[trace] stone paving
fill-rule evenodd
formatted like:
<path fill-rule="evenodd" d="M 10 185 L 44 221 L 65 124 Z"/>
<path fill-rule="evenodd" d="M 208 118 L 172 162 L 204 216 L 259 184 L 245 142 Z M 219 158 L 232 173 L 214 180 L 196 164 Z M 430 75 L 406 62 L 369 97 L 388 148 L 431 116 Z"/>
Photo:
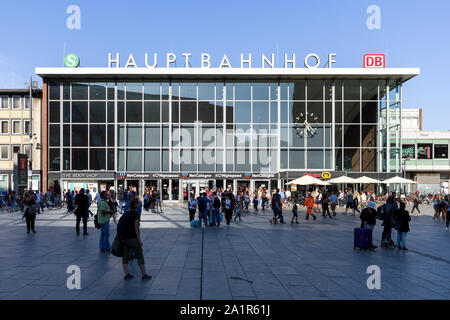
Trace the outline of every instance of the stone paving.
<path fill-rule="evenodd" d="M 59 211 L 45 212 L 37 217 L 36 234 L 26 234 L 26 227 L 20 213 L 0 212 L 0 240 L 2 244 L 0 252 L 0 299 L 249 299 L 450 299 L 450 280 L 447 275 L 450 265 L 450 235 L 442 221 L 433 221 L 430 216 L 433 208 L 424 206 L 422 216 L 413 216 L 407 242 L 410 251 L 379 249 L 372 252 L 353 250 L 353 228 L 359 226 L 359 216 L 345 216 L 339 212 L 336 218 L 331 220 L 320 217 L 314 222 L 305 220 L 303 209 L 299 211 L 300 225 L 290 225 L 291 211 L 284 211 L 286 224 L 271 225 L 268 221 L 271 211 L 243 213 L 242 222 L 233 222 L 229 228 L 225 226 L 202 229 L 190 227 L 187 221 L 188 215 L 186 205 L 164 204 L 164 214 L 144 213 L 142 217 L 142 234 L 147 270 L 154 278 L 145 282 L 140 280 L 138 268 L 134 260 L 130 265 L 130 270 L 136 277 L 128 282 L 123 279 L 121 259 L 98 251 L 99 231 L 94 228 L 92 218 L 89 224 L 89 236 L 76 236 L 74 215 Z M 381 269 L 381 290 L 369 290 L 365 284 L 369 276 L 366 272 L 368 265 L 378 265 Z M 77 264 L 81 269 L 81 289 L 69 290 L 66 285 L 67 278 L 66 267 Z M 373 234 L 377 245 L 381 236 L 381 226 L 378 220 Z M 116 232 L 116 226 L 111 224 L 111 242 Z"/>

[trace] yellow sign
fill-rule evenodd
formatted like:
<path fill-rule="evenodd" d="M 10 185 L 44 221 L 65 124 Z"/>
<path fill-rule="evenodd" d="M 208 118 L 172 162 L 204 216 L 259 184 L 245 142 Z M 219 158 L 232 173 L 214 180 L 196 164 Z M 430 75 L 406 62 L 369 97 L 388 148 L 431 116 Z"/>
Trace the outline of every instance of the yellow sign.
<path fill-rule="evenodd" d="M 325 179 L 330 179 L 331 177 L 331 173 L 329 172 L 323 172 L 321 175 L 322 178 Z"/>

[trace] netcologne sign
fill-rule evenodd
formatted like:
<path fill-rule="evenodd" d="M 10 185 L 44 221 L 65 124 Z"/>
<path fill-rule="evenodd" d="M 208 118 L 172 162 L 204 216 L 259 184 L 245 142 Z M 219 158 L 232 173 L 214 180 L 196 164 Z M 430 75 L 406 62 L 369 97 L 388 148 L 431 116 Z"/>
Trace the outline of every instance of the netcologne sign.
<path fill-rule="evenodd" d="M 252 56 L 251 53 L 245 55 L 241 52 L 240 57 L 240 64 L 232 66 L 231 61 L 225 53 L 222 57 L 219 64 L 215 66 L 212 66 L 211 55 L 207 53 L 201 53 L 199 59 L 201 68 L 231 68 L 235 67 L 246 68 L 258 67 L 263 68 L 275 68 L 275 54 L 271 54 L 268 56 L 262 54 L 258 57 Z M 159 67 L 158 63 L 165 63 L 164 67 L 169 68 L 173 67 L 177 60 L 177 55 L 173 53 L 168 53 L 163 57 L 159 57 L 155 52 L 151 58 L 148 53 L 144 53 L 144 63 L 143 67 L 148 68 L 155 68 Z M 132 53 L 128 55 L 125 65 L 121 65 L 120 60 L 120 53 L 115 53 L 115 56 L 108 52 L 108 68 L 135 68 L 142 67 L 137 65 L 135 57 Z M 305 68 L 316 68 L 320 66 L 321 60 L 318 54 L 314 53 L 310 53 L 305 56 L 303 61 Z M 283 68 L 296 68 L 297 64 L 297 58 L 295 53 L 290 54 L 284 53 Z M 184 64 L 184 68 L 190 68 L 192 53 L 182 53 Z M 328 68 L 331 68 L 335 62 L 336 53 L 328 53 Z"/>

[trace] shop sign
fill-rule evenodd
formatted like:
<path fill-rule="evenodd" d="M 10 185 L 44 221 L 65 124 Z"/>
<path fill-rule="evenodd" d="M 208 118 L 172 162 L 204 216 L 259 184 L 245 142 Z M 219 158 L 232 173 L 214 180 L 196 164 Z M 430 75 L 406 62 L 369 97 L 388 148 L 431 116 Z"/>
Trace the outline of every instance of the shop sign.
<path fill-rule="evenodd" d="M 64 172 L 62 173 L 61 174 L 61 179 L 111 179 L 115 178 L 115 174 L 113 173 L 105 173 L 85 172 Z"/>

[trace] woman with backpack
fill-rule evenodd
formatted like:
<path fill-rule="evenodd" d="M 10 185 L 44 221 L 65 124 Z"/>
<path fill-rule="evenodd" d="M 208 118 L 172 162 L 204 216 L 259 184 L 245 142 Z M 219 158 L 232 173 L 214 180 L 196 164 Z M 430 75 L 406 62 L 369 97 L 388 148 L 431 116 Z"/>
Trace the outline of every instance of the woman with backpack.
<path fill-rule="evenodd" d="M 36 209 L 35 201 L 34 200 L 31 196 L 29 192 L 25 192 L 24 196 L 20 203 L 19 207 L 23 209 L 23 215 L 22 220 L 25 216 L 26 220 L 27 230 L 27 234 L 31 233 L 30 232 L 30 228 L 33 233 L 36 233 L 35 229 Z"/>
<path fill-rule="evenodd" d="M 130 210 L 125 212 L 119 220 L 117 228 L 117 235 L 123 248 L 122 264 L 125 275 L 125 280 L 134 278 L 134 276 L 128 272 L 128 263 L 131 249 L 133 251 L 138 261 L 139 267 L 142 275 L 141 279 L 144 280 L 150 279 L 153 277 L 147 274 L 145 268 L 145 262 L 142 249 L 143 243 L 140 236 L 140 221 L 138 213 L 136 211 L 139 205 L 139 200 L 133 197 L 130 201 Z"/>

